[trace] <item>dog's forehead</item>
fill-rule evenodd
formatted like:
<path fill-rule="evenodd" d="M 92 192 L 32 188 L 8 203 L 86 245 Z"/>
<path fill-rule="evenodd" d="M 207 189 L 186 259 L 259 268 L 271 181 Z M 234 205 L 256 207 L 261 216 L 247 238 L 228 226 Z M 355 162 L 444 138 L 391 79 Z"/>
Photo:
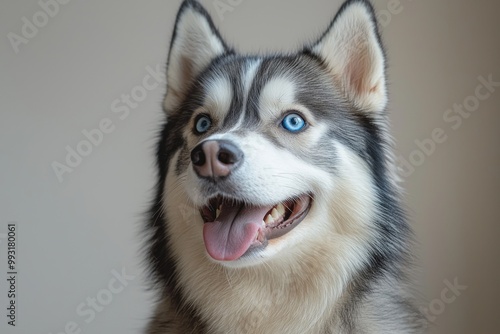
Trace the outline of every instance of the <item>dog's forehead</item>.
<path fill-rule="evenodd" d="M 333 101 L 331 83 L 327 81 L 326 76 L 317 62 L 299 57 L 276 56 L 264 58 L 253 57 L 247 58 L 235 58 L 216 63 L 204 76 L 201 81 L 203 92 L 204 107 L 212 114 L 219 119 L 225 128 L 237 126 L 250 126 L 271 120 L 295 104 L 309 105 L 313 107 L 317 101 Z M 320 113 L 322 108 L 310 108 Z M 324 89 L 329 85 L 331 89 Z"/>

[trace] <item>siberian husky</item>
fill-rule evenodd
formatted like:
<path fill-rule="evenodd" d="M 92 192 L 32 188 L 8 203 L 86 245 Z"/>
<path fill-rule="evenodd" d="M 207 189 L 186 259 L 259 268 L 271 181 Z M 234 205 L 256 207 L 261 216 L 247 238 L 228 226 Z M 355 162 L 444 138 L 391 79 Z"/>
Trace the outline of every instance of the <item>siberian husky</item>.
<path fill-rule="evenodd" d="M 179 10 L 171 42 L 167 70 L 168 87 L 163 106 L 166 118 L 157 149 L 158 183 L 147 226 L 147 251 L 154 287 L 158 292 L 158 303 L 146 334 L 179 333 L 235 334 L 242 333 L 298 334 L 317 333 L 422 333 L 422 317 L 415 306 L 408 280 L 410 230 L 403 212 L 388 128 L 386 62 L 372 5 L 367 0 L 352 0 L 345 2 L 324 34 L 315 42 L 292 54 L 240 56 L 222 39 L 206 10 L 195 0 L 186 0 Z"/>

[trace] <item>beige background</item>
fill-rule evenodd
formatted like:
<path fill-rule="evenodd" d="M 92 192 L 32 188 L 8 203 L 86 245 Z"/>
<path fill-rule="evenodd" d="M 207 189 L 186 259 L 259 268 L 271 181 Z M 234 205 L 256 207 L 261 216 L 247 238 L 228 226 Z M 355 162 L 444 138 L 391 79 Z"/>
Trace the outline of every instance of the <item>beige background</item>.
<path fill-rule="evenodd" d="M 0 243 L 8 222 L 18 223 L 18 327 L 7 327 L 3 311 L 0 318 L 0 333 L 60 333 L 73 322 L 85 333 L 137 333 L 148 317 L 151 295 L 146 292 L 141 268 L 139 228 L 154 183 L 153 152 L 164 86 L 154 89 L 123 120 L 111 110 L 111 103 L 138 87 L 148 73 L 145 67 L 164 63 L 175 14 L 180 1 L 149 0 L 75 1 L 59 6 L 59 12 L 15 53 L 7 37 L 10 32 L 22 35 L 23 17 L 30 19 L 42 9 L 36 0 L 0 3 L 0 169 Z M 500 87 L 454 130 L 443 118 L 446 111 L 475 93 L 479 75 L 500 82 L 500 3 L 496 1 L 459 1 L 403 0 L 394 8 L 385 0 L 374 3 L 383 18 L 383 36 L 388 52 L 392 122 L 399 155 L 408 160 L 418 147 L 414 141 L 428 139 L 436 128 L 442 128 L 446 137 L 412 174 L 404 178 L 408 205 L 419 246 L 417 251 L 423 268 L 418 277 L 429 305 L 438 306 L 447 281 L 466 285 L 467 289 L 435 317 L 434 333 L 493 334 L 500 328 L 497 301 L 500 296 L 499 240 L 500 132 Z M 226 3 L 240 4 L 220 17 L 212 0 L 203 0 L 229 43 L 247 52 L 291 50 L 321 33 L 340 5 L 340 1 L 320 0 L 220 0 Z M 94 129 L 105 117 L 113 121 L 114 129 L 60 184 L 51 167 L 54 161 L 64 162 L 67 144 L 74 148 L 84 137 L 80 131 Z M 88 322 L 75 309 L 88 298 L 105 297 L 115 269 L 136 277 Z M 0 279 L 0 305 L 3 310 L 7 302 L 5 281 Z M 0 256 L 0 278 L 6 273 L 5 255 Z M 0 254 L 5 254 L 5 240 L 0 245 Z M 389 9 L 396 13 L 388 18 Z"/>

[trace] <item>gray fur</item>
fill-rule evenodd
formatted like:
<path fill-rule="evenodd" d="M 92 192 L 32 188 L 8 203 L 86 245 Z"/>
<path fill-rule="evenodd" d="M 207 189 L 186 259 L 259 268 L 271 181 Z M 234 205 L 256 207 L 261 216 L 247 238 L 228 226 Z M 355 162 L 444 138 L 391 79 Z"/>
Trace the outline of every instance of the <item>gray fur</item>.
<path fill-rule="evenodd" d="M 157 308 L 146 331 L 147 334 L 185 333 L 213 334 L 240 333 L 277 333 L 276 324 L 282 324 L 282 333 L 355 334 L 371 333 L 422 333 L 425 323 L 416 308 L 408 275 L 412 266 L 410 252 L 411 232 L 400 203 L 400 191 L 395 177 L 386 109 L 370 110 L 370 97 L 356 101 L 337 77 L 333 77 L 328 63 L 314 43 L 293 55 L 245 56 L 235 54 L 221 38 L 205 10 L 196 1 L 186 0 L 179 11 L 171 48 L 177 47 L 175 43 L 183 31 L 178 31 L 182 16 L 190 10 L 208 23 L 209 31 L 219 42 L 219 48 L 214 48 L 207 66 L 181 92 L 177 87 L 169 88 L 184 96 L 177 104 L 166 104 L 168 118 L 161 133 L 158 148 L 158 185 L 147 228 L 148 238 L 147 250 L 153 286 L 159 293 Z M 273 150 L 310 166 L 312 173 L 327 175 L 328 182 L 338 183 L 330 207 L 313 209 L 324 214 L 320 224 L 331 225 L 331 232 L 309 244 L 306 234 L 303 243 L 311 245 L 303 251 L 282 255 L 287 261 L 277 261 L 275 256 L 266 263 L 247 267 L 233 268 L 211 261 L 198 245 L 204 243 L 197 232 L 192 235 L 181 231 L 197 231 L 203 228 L 195 208 L 192 216 L 169 211 L 181 195 L 186 197 L 183 203 L 197 200 L 189 198 L 186 179 L 191 169 L 190 153 L 196 144 L 215 136 L 227 136 L 242 147 L 251 150 L 254 138 L 259 138 Z M 301 134 L 291 135 L 279 127 L 280 116 L 271 119 L 260 108 L 264 89 L 276 78 L 285 78 L 294 85 L 294 102 L 306 109 L 315 126 Z M 245 171 L 265 173 L 246 160 L 246 167 L 226 180 L 215 183 L 196 179 L 197 195 L 207 199 L 218 193 L 250 203 L 260 200 L 255 184 L 264 189 L 269 182 L 251 179 Z M 218 79 L 229 82 L 232 96 L 228 110 L 217 111 L 223 116 L 209 132 L 197 137 L 192 134 L 192 117 L 204 106 L 209 91 Z M 368 19 L 374 24 L 377 47 L 381 47 L 372 6 L 366 0 L 349 0 L 342 7 L 328 30 L 318 43 L 323 42 L 339 17 L 354 6 L 362 5 L 369 14 Z M 291 176 L 277 168 L 272 177 L 278 187 L 286 187 Z M 303 175 L 293 175 L 307 190 L 322 187 Z M 248 88 L 245 79 L 250 64 L 260 60 Z M 314 203 L 321 203 L 321 198 L 330 195 L 317 191 Z M 299 316 L 306 320 L 292 326 Z M 358 183 L 361 189 L 345 189 Z M 346 170 L 346 166 L 354 166 L 353 170 Z"/>

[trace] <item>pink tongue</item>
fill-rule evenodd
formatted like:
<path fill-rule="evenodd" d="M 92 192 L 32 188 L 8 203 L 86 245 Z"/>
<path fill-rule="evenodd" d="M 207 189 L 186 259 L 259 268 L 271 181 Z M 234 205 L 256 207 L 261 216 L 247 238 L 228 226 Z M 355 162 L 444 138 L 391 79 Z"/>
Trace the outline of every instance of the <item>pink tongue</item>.
<path fill-rule="evenodd" d="M 231 206 L 223 204 L 221 211 L 217 220 L 213 222 L 205 223 L 203 232 L 205 245 L 208 253 L 213 259 L 220 261 L 231 261 L 239 259 L 250 247 L 255 240 L 257 233 L 261 227 L 263 218 L 270 208 L 266 207 L 246 207 L 242 205 Z"/>

